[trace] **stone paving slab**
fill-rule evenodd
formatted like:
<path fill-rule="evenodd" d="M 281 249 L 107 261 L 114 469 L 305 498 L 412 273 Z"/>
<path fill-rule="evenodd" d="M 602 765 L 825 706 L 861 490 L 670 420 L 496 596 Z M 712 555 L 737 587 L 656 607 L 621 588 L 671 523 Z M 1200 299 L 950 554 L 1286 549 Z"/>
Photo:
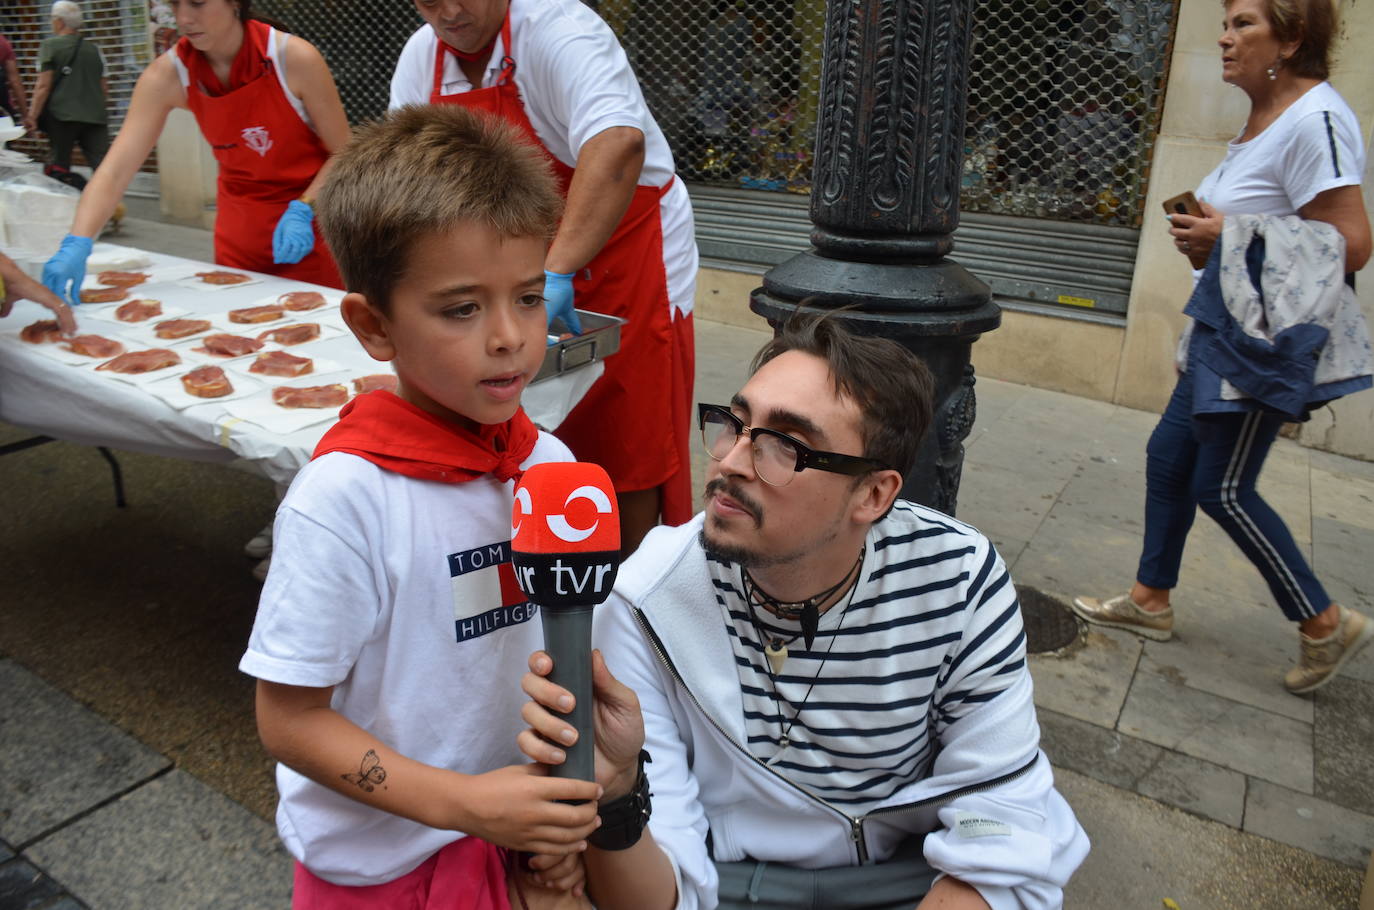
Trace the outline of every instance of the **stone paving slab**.
<path fill-rule="evenodd" d="M 1041 707 L 1038 712 L 1042 733 L 1042 747 L 1057 767 L 1066 768 L 1119 788 L 1135 792 L 1186 811 L 1239 828 L 1244 816 L 1246 777 L 1240 773 L 1110 730 Z"/>
<path fill-rule="evenodd" d="M 1121 789 L 1134 791 L 1142 778 L 1160 762 L 1166 751 L 1161 747 L 1092 723 L 1085 722 L 1053 710 L 1038 706 L 1037 714 L 1041 730 L 1041 747 L 1056 767 L 1068 769 Z"/>
<path fill-rule="evenodd" d="M 1166 804 L 1237 828 L 1241 826 L 1244 817 L 1247 780 L 1241 773 L 1177 752 L 1165 751 L 1158 762 L 1143 775 L 1135 788 L 1137 792 Z"/>
<path fill-rule="evenodd" d="M 1034 536 L 1062 490 L 1063 482 L 1057 479 L 1040 476 L 1026 476 L 1014 469 L 999 465 L 984 463 L 971 453 L 966 462 L 961 484 L 961 499 L 958 517 L 976 527 L 991 538 L 1004 537 L 1011 540 L 1028 541 Z"/>
<path fill-rule="evenodd" d="M 1172 808 L 1068 770 L 1057 769 L 1056 786 L 1075 809 L 1078 818 L 1092 840 L 1092 851 L 1065 890 L 1065 907 L 1074 910 L 1159 910 L 1165 897 L 1174 900 L 1182 910 L 1324 910 L 1357 906 L 1363 871 Z"/>
<path fill-rule="evenodd" d="M 1338 678 L 1315 693 L 1314 747 L 1315 761 L 1315 794 L 1350 809 L 1374 816 L 1374 684 L 1350 678 Z"/>
<path fill-rule="evenodd" d="M 1364 871 L 1374 848 L 1374 818 L 1340 805 L 1263 780 L 1251 778 L 1247 795 L 1244 830 L 1278 841 Z"/>
<path fill-rule="evenodd" d="M 1145 671 L 1149 658 L 1145 657 L 1132 685 L 1117 728 L 1124 733 L 1256 777 L 1263 778 L 1301 792 L 1313 792 L 1312 726 L 1189 687 L 1161 673 Z"/>
<path fill-rule="evenodd" d="M 10 660 L 0 658 L 0 691 L 7 696 L 0 701 L 0 766 L 6 770 L 0 776 L 0 837 L 19 847 L 69 819 L 91 809 L 166 770 L 171 763 Z"/>
<path fill-rule="evenodd" d="M 1175 638 L 1166 642 L 1144 641 L 1148 661 L 1141 667 L 1144 672 L 1157 672 L 1184 685 L 1309 724 L 1313 721 L 1313 700 L 1294 696 L 1281 685 L 1284 672 L 1296 661 L 1298 644 L 1296 631 L 1274 607 L 1238 602 L 1208 595 L 1175 612 Z"/>
<path fill-rule="evenodd" d="M 1082 647 L 1065 656 L 1033 655 L 1028 660 L 1034 684 L 1034 699 L 1038 709 L 1048 709 L 1110 731 L 1114 729 L 1126 699 L 1141 651 L 1140 638 L 1125 632 L 1090 626 L 1085 632 L 1085 641 Z"/>
<path fill-rule="evenodd" d="M 234 910 L 277 910 L 289 906 L 293 870 L 289 855 L 280 847 L 274 827 L 186 773 L 174 770 L 31 846 L 25 853 L 74 895 L 98 910 L 179 910 L 195 908 Z"/>

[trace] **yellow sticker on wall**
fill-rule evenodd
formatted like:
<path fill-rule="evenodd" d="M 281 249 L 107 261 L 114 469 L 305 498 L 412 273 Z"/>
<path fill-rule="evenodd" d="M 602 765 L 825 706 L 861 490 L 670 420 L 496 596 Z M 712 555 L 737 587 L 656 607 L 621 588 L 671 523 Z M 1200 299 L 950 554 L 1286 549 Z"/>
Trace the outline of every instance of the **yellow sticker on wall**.
<path fill-rule="evenodd" d="M 1057 303 L 1075 306 L 1092 308 L 1095 307 L 1095 300 L 1093 299 L 1076 297 L 1067 295 L 1059 295 L 1057 298 Z"/>

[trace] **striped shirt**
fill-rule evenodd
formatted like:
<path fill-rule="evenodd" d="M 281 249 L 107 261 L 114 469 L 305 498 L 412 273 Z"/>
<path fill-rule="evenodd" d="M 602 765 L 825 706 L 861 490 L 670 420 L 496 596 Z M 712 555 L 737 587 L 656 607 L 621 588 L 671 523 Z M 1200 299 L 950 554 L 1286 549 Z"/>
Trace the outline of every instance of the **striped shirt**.
<path fill-rule="evenodd" d="M 758 608 L 751 613 L 743 595 L 740 567 L 708 555 L 708 567 L 732 646 L 742 689 L 748 748 L 789 780 L 851 814 L 861 814 L 908 783 L 927 777 L 944 727 L 1007 688 L 1025 664 L 1024 635 L 1014 588 L 1001 557 L 980 532 L 936 511 L 900 500 L 890 515 L 871 529 L 857 584 L 848 595 L 823 614 L 812 647 L 807 650 L 798 624 Z M 788 657 L 777 676 L 771 675 L 763 646 L 775 637 L 787 642 Z"/>

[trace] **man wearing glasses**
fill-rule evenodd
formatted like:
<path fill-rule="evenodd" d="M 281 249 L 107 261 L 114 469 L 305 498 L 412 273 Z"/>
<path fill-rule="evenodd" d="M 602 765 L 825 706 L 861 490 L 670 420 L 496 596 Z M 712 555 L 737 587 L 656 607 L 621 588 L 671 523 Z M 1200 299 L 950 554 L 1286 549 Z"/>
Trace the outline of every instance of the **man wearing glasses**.
<path fill-rule="evenodd" d="M 934 510 L 896 499 L 931 417 L 933 381 L 923 364 L 894 342 L 850 335 L 834 320 L 795 320 L 756 356 L 751 378 L 729 405 L 699 405 L 699 423 L 710 458 L 705 510 L 684 527 L 656 529 L 620 571 L 615 595 L 597 614 L 595 637 L 606 662 L 594 662 L 601 825 L 585 853 L 588 891 L 599 910 L 706 907 L 749 908 L 1049 908 L 1062 906 L 1062 888 L 1088 851 L 1087 838 L 1056 789 L 1039 741 L 1016 593 L 1001 558 L 981 533 Z M 541 652 L 532 657 L 522 747 L 536 761 L 558 763 L 571 728 L 558 714 L 563 691 L 545 679 L 551 660 Z"/>

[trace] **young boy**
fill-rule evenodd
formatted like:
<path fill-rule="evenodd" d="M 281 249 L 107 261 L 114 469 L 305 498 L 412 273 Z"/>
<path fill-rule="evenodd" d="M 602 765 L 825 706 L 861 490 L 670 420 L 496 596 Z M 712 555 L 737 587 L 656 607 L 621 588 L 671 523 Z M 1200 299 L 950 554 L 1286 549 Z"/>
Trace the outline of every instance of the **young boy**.
<path fill-rule="evenodd" d="M 524 761 L 515 744 L 523 698 L 518 681 L 528 653 L 542 646 L 541 624 L 514 582 L 508 557 L 514 478 L 532 463 L 571 459 L 563 444 L 536 429 L 520 408 L 521 393 L 541 365 L 546 343 L 542 264 L 561 209 L 555 181 L 541 154 L 494 120 L 456 108 L 409 107 L 362 128 L 340 157 L 317 202 L 318 220 L 349 289 L 342 303 L 343 317 L 372 358 L 391 362 L 400 381 L 397 392 L 374 391 L 351 401 L 293 483 L 276 516 L 274 559 L 241 669 L 257 678 L 257 719 L 263 744 L 278 761 L 278 831 L 297 861 L 294 907 L 422 907 L 432 890 L 445 907 L 508 907 L 506 848 L 565 858 L 558 868 L 566 876 L 595 826 L 596 784 L 549 778 Z"/>

